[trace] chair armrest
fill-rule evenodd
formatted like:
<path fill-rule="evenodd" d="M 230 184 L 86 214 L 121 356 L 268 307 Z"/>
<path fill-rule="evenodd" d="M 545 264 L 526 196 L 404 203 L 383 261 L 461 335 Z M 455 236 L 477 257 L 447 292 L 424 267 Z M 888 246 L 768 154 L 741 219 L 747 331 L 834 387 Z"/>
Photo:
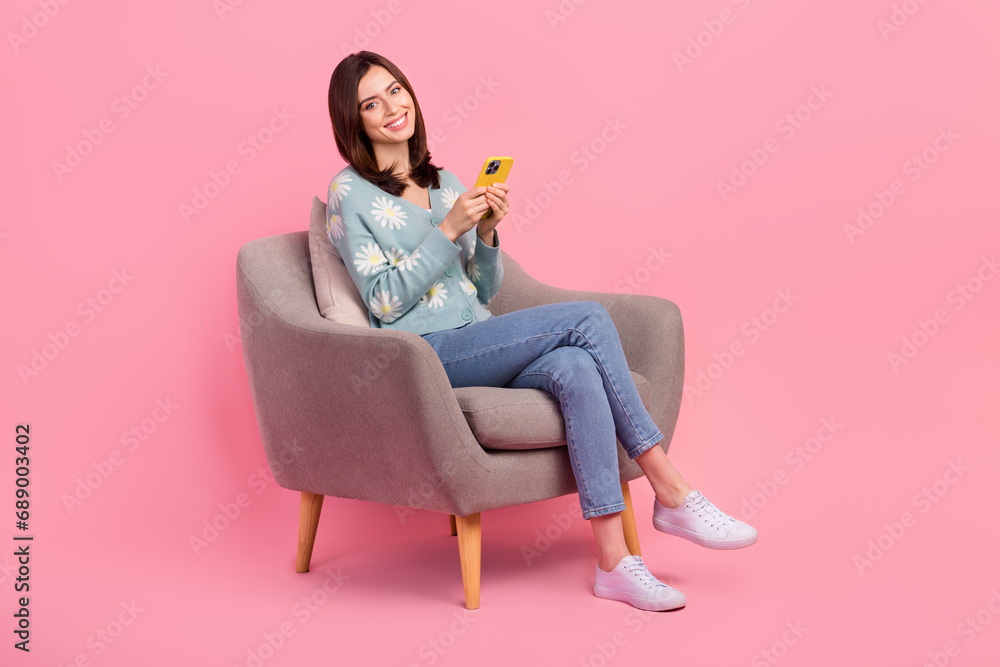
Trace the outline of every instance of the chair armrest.
<path fill-rule="evenodd" d="M 546 284 L 530 276 L 516 261 L 504 254 L 502 258 L 506 275 L 505 281 L 489 308 L 492 313 L 499 314 L 545 304 L 579 300 L 595 301 L 605 305 L 618 330 L 629 368 L 649 380 L 652 390 L 650 414 L 663 433 L 662 448 L 667 450 L 675 429 L 682 399 L 685 367 L 683 326 L 680 310 L 676 304 L 664 298 L 650 295 L 621 294 L 560 288 Z"/>

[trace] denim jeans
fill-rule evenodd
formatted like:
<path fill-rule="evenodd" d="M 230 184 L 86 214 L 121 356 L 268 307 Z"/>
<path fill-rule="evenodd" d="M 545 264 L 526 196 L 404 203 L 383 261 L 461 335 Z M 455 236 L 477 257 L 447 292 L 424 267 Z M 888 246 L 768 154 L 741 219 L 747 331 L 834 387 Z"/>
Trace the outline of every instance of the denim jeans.
<path fill-rule="evenodd" d="M 616 435 L 631 460 L 664 438 L 642 403 L 628 367 L 617 330 L 606 308 L 596 301 L 571 301 L 543 305 L 498 315 L 456 328 L 422 334 L 438 355 L 453 387 L 482 386 L 543 389 L 558 398 L 565 426 L 569 456 L 579 492 L 582 515 L 585 519 L 625 510 L 620 482 Z"/>

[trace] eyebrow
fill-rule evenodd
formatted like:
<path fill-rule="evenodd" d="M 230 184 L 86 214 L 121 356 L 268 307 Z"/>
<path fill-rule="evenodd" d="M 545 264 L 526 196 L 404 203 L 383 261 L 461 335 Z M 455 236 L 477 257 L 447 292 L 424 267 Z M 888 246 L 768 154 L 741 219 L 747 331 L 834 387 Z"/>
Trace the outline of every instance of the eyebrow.
<path fill-rule="evenodd" d="M 363 107 L 366 102 L 375 98 L 377 96 L 371 96 L 364 99 L 359 102 L 359 107 Z M 398 85 L 398 81 L 394 80 L 384 89 L 388 91 L 396 85 Z"/>

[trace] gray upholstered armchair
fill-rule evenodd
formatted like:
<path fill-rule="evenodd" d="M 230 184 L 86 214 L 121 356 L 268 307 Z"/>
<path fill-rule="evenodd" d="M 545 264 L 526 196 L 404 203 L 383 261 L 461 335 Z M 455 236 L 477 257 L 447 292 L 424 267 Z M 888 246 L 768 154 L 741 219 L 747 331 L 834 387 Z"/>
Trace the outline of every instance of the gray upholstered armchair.
<path fill-rule="evenodd" d="M 451 514 L 451 534 L 457 536 L 467 609 L 479 608 L 481 512 L 576 493 L 558 401 L 543 390 L 484 387 L 452 388 L 440 360 L 427 341 L 410 332 L 349 325 L 325 319 L 319 311 L 312 276 L 308 235 L 303 231 L 254 240 L 241 247 L 237 260 L 238 305 L 245 365 L 262 443 L 277 484 L 301 493 L 297 572 L 308 571 L 324 496 L 352 498 Z M 645 406 L 665 436 L 660 445 L 666 450 L 673 435 L 682 397 L 684 353 L 681 317 L 675 304 L 660 297 L 569 290 L 546 285 L 528 275 L 506 252 L 501 251 L 505 274 L 501 289 L 488 307 L 494 315 L 551 302 L 591 300 L 605 304 L 617 326 L 627 359 Z M 640 554 L 628 481 L 643 475 L 639 466 L 628 458 L 618 443 L 620 477 L 627 508 L 622 517 L 630 552 Z M 382 428 L 377 415 L 381 405 L 393 405 L 393 428 Z"/>

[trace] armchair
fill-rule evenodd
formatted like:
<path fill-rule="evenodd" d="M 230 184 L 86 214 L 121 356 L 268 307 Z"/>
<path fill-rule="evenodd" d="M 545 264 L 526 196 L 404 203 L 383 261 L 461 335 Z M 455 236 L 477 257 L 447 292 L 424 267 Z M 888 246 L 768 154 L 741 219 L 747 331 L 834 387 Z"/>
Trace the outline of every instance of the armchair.
<path fill-rule="evenodd" d="M 412 332 L 357 326 L 324 319 L 318 308 L 311 270 L 308 233 L 303 230 L 254 240 L 243 245 L 237 256 L 237 295 L 245 366 L 262 443 L 275 480 L 281 487 L 302 493 L 296 571 L 308 572 L 324 496 L 351 498 L 446 513 L 458 540 L 466 609 L 478 609 L 480 585 L 481 512 L 577 493 L 557 399 L 543 390 L 487 387 L 452 388 L 439 358 L 428 343 Z M 662 297 L 571 290 L 549 286 L 530 276 L 503 250 L 504 282 L 488 308 L 496 315 L 545 303 L 589 299 L 605 304 L 618 329 L 624 351 L 645 406 L 666 437 L 659 443 L 666 451 L 674 431 L 682 397 L 684 358 L 682 323 L 678 307 Z M 629 551 L 641 554 L 628 484 L 643 473 L 618 444 L 619 471 L 627 510 L 622 514 Z M 392 406 L 392 421 L 380 422 L 380 406 Z"/>

